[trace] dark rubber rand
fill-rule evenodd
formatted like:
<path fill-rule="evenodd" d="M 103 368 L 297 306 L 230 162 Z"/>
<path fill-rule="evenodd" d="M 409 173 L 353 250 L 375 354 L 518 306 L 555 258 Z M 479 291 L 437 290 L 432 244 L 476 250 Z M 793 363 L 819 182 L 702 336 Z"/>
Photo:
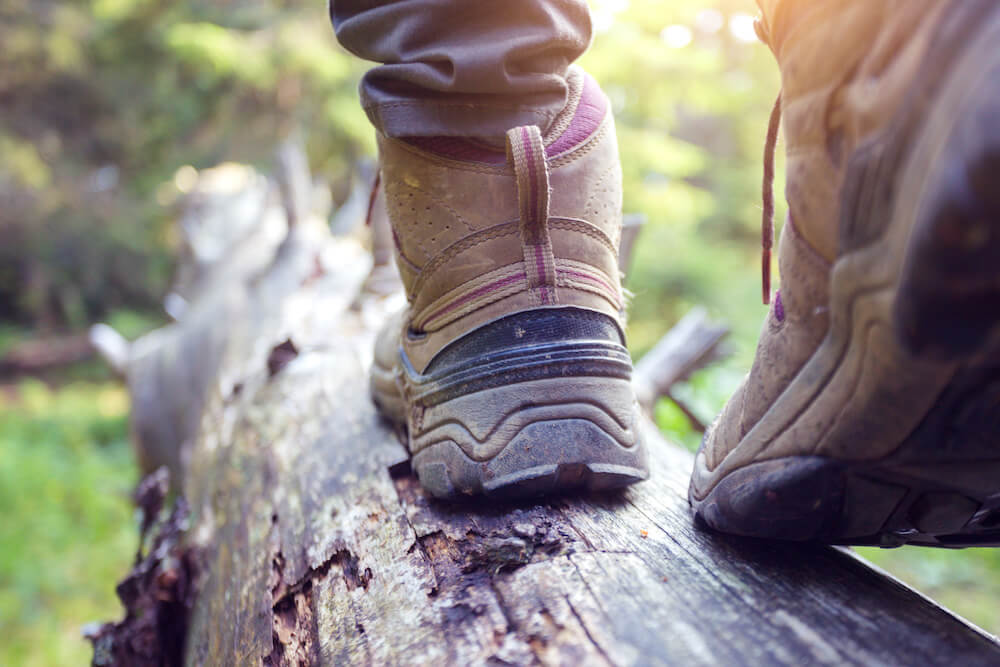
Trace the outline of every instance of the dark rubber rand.
<path fill-rule="evenodd" d="M 987 497 L 977 497 L 955 485 L 914 475 L 906 469 L 845 463 L 823 457 L 793 457 L 752 464 L 727 475 L 702 501 L 693 501 L 698 518 L 713 529 L 748 536 L 842 544 L 894 547 L 910 544 L 941 547 L 1000 546 L 1000 493 Z M 980 475 L 984 462 L 968 464 L 966 469 L 952 465 L 947 469 L 955 478 Z M 999 460 L 988 462 L 995 475 L 1000 471 Z"/>

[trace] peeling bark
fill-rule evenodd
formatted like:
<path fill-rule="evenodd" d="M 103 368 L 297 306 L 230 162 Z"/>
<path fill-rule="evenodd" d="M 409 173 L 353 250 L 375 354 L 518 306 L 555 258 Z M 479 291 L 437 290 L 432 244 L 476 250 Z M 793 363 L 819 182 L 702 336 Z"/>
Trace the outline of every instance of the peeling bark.
<path fill-rule="evenodd" d="M 146 553 L 137 553 L 135 566 L 115 590 L 126 611 L 125 617 L 117 623 L 107 623 L 84 633 L 94 646 L 93 665 L 182 665 L 189 619 L 196 593 L 198 557 L 193 547 L 182 545 L 182 536 L 187 524 L 188 515 L 186 503 L 181 500 L 175 502 L 173 511 L 165 518 L 160 512 L 166 490 L 165 475 L 153 474 L 140 485 L 137 501 L 143 512 L 143 542 L 149 529 L 154 529 Z"/>

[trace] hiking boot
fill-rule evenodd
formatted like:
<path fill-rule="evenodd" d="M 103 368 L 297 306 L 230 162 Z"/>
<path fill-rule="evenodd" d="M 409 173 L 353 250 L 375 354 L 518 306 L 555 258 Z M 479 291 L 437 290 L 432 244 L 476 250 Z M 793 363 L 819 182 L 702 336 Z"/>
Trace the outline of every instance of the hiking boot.
<path fill-rule="evenodd" d="M 908 543 L 951 547 L 1000 544 L 1000 129 L 1000 4 L 992 0 L 814 0 L 764 0 L 758 31 L 775 53 L 782 71 L 789 214 L 778 250 L 782 283 L 763 328 L 755 362 L 746 380 L 708 432 L 698 453 L 689 496 L 698 517 L 716 530 L 752 536 L 889 546 Z"/>
<path fill-rule="evenodd" d="M 569 69 L 570 102 L 545 135 L 534 125 L 509 130 L 505 150 L 474 139 L 378 137 L 387 211 L 396 247 L 396 258 L 410 306 L 385 326 L 377 342 L 370 391 L 385 416 L 406 426 L 413 467 L 423 486 L 438 498 L 475 494 L 527 496 L 574 488 L 603 489 L 631 484 L 648 476 L 646 454 L 638 429 L 639 408 L 630 383 L 632 368 L 623 333 L 624 303 L 617 262 L 621 220 L 621 172 L 609 103 L 596 84 L 579 69 Z"/>

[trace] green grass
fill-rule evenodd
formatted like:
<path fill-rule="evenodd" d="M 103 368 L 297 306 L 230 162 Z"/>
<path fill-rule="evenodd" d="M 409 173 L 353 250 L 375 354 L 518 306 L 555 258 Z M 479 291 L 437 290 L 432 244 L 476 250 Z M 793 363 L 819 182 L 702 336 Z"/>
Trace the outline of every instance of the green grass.
<path fill-rule="evenodd" d="M 939 603 L 995 635 L 1000 634 L 1000 549 L 981 548 L 958 551 L 906 547 L 894 550 L 887 550 L 875 548 L 857 548 L 857 553 L 935 600 Z"/>
<path fill-rule="evenodd" d="M 137 530 L 129 495 L 138 477 L 127 437 L 128 398 L 124 387 L 110 382 L 76 382 L 54 390 L 34 381 L 0 387 L 0 549 L 0 665 L 44 665 L 89 664 L 91 647 L 81 636 L 81 627 L 90 621 L 118 619 L 122 612 L 114 592 L 115 583 L 127 572 L 137 543 Z"/>

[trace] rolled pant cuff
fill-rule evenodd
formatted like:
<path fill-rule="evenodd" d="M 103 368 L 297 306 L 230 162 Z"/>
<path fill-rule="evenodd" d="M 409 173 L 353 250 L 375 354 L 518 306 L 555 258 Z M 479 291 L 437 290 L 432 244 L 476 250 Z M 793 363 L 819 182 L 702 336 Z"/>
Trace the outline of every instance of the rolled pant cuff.
<path fill-rule="evenodd" d="M 412 136 L 457 136 L 491 138 L 502 137 L 509 128 L 524 125 L 537 125 L 545 132 L 558 113 L 535 108 L 455 102 L 451 101 L 414 100 L 379 103 L 364 107 L 365 111 L 372 124 L 387 136 L 396 138 Z"/>

